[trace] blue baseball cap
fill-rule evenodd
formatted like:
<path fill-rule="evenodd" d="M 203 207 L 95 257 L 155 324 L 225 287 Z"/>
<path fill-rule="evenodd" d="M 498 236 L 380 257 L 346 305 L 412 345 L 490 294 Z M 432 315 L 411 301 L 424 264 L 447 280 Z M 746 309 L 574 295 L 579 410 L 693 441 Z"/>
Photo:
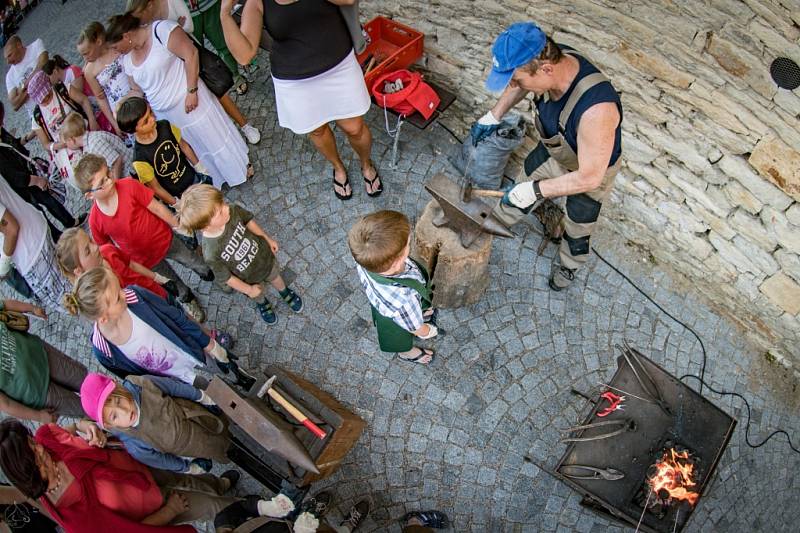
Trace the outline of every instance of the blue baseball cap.
<path fill-rule="evenodd" d="M 485 87 L 492 92 L 500 92 L 507 86 L 513 75 L 515 69 L 526 64 L 538 56 L 544 48 L 546 43 L 545 33 L 535 24 L 531 22 L 519 22 L 511 25 L 498 36 L 492 48 L 492 68 L 486 80 Z"/>

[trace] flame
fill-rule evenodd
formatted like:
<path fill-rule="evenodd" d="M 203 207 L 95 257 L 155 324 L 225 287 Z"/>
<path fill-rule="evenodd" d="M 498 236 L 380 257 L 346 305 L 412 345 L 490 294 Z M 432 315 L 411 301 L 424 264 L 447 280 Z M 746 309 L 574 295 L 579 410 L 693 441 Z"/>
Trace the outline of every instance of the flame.
<path fill-rule="evenodd" d="M 699 497 L 698 493 L 687 489 L 696 486 L 694 479 L 694 464 L 689 458 L 689 451 L 677 452 L 673 449 L 669 449 L 663 455 L 661 460 L 655 463 L 656 473 L 648 479 L 648 483 L 655 494 L 662 490 L 667 491 L 671 499 L 684 500 L 694 505 Z"/>

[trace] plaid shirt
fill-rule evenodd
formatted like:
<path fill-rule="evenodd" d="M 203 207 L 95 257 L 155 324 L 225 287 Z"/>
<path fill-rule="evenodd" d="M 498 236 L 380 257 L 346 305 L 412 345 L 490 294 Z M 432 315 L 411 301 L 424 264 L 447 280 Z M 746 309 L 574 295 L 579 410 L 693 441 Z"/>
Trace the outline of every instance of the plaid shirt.
<path fill-rule="evenodd" d="M 418 292 L 405 286 L 380 284 L 371 278 L 363 267 L 356 265 L 362 287 L 370 303 L 381 315 L 392 319 L 397 325 L 410 332 L 414 332 L 422 326 L 424 322 L 420 298 Z M 402 273 L 391 276 L 383 276 L 389 278 L 408 278 L 418 281 L 424 285 L 426 281 L 418 268 L 411 260 L 406 259 L 406 268 Z"/>
<path fill-rule="evenodd" d="M 105 131 L 86 131 L 83 152 L 93 154 L 101 157 L 106 160 L 106 163 L 110 169 L 119 156 L 123 158 L 123 162 L 122 177 L 130 175 L 131 169 L 132 150 L 125 145 L 124 141 L 115 135 Z"/>

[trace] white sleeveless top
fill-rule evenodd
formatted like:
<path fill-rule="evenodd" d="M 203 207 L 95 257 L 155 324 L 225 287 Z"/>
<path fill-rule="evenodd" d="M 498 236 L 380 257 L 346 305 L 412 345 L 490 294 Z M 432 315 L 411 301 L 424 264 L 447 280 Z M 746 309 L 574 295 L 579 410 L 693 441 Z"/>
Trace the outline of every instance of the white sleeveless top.
<path fill-rule="evenodd" d="M 176 22 L 160 20 L 151 22 L 151 48 L 145 60 L 138 66 L 134 65 L 130 54 L 126 54 L 123 59 L 123 66 L 125 73 L 131 76 L 144 92 L 153 110 L 157 112 L 168 110 L 185 100 L 187 86 L 183 60 L 168 50 L 167 44 L 172 31 L 179 26 Z"/>

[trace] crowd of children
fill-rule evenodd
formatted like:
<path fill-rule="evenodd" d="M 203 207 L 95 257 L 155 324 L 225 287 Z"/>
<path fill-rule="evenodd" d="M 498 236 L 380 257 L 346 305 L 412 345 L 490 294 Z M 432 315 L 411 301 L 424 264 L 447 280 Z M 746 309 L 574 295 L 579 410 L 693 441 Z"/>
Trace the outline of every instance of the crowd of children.
<path fill-rule="evenodd" d="M 200 124 L 187 119 L 198 101 L 188 98 L 178 111 L 150 91 L 171 80 L 154 78 L 153 68 L 133 75 L 145 94 L 134 83 L 109 107 L 109 64 L 136 72 L 136 41 L 155 49 L 176 73 L 184 71 L 169 54 L 180 57 L 181 41 L 173 47 L 174 26 L 144 31 L 129 13 L 113 20 L 111 35 L 95 22 L 82 33 L 79 43 L 93 62 L 109 54 L 104 65 L 85 66 L 90 78 L 58 56 L 48 60 L 40 45 L 30 50 L 36 63 L 14 89 L 15 108 L 29 104 L 33 129 L 51 160 L 42 164 L 29 157 L 23 142 L 2 129 L 0 156 L 10 163 L 1 172 L 15 189 L 0 179 L 1 273 L 18 272 L 36 300 L 52 313 L 64 311 L 85 319 L 95 359 L 120 381 L 88 370 L 27 330 L 27 313 L 46 319 L 44 308 L 13 300 L 0 301 L 0 411 L 17 418 L 52 424 L 62 415 L 88 417 L 67 430 L 45 425 L 34 436 L 11 420 L 0 424 L 0 466 L 22 495 L 39 500 L 52 517 L 69 531 L 79 531 L 88 503 L 99 505 L 118 531 L 139 531 L 136 525 L 164 526 L 204 517 L 232 502 L 221 494 L 237 481 L 233 473 L 222 479 L 207 475 L 214 462 L 226 463 L 231 439 L 227 421 L 205 392 L 201 369 L 224 375 L 246 392 L 256 380 L 238 365 L 229 334 L 200 326 L 207 316 L 195 294 L 169 263 L 177 262 L 224 290 L 245 294 L 266 326 L 277 323 L 278 315 L 265 290 L 269 284 L 292 312 L 301 313 L 304 300 L 283 278 L 277 256 L 279 244 L 244 206 L 226 201 L 220 186 L 240 184 L 246 177 L 226 175 L 225 170 L 253 168 L 226 147 L 224 155 L 219 149 L 232 134 L 241 142 L 228 117 L 215 111 Z M 409 257 L 411 227 L 408 218 L 395 211 L 379 211 L 361 218 L 349 231 L 348 242 L 377 330 L 380 348 L 410 362 L 426 365 L 435 360 L 433 351 L 413 341 L 437 336 L 429 276 L 423 267 Z M 76 219 L 53 194 L 58 181 L 66 181 L 91 203 L 87 216 Z M 240 502 L 242 516 L 283 516 L 296 508 L 289 499 Z M 296 531 L 315 531 L 325 507 L 322 497 L 304 509 Z M 144 490 L 142 508 L 133 510 L 107 482 L 125 477 L 125 491 Z M 369 510 L 360 503 L 337 531 L 354 530 Z M 28 57 L 21 40 L 13 39 L 9 58 Z M 123 448 L 147 470 L 111 452 Z M 63 225 L 60 230 L 41 212 L 44 207 Z M 136 2 L 138 10 L 158 11 L 147 2 Z M 218 121 L 224 130 L 200 132 Z M 211 144 L 201 137 L 225 134 Z M 245 123 L 244 130 L 253 141 L 253 128 Z M 130 46 L 116 46 L 124 35 Z M 164 117 L 177 117 L 183 124 L 172 123 Z M 95 472 L 85 465 L 104 464 Z M 78 226 L 87 218 L 89 232 Z"/>

